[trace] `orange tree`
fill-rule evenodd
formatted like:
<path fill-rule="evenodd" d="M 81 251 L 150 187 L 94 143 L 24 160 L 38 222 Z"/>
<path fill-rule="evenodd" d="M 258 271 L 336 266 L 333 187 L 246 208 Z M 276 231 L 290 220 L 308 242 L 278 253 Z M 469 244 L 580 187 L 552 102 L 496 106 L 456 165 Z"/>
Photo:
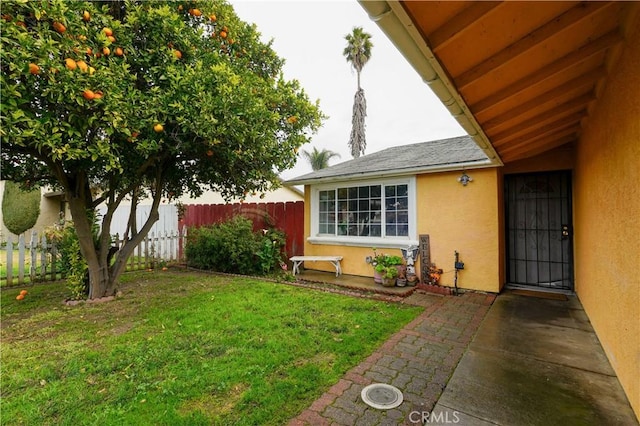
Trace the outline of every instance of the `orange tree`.
<path fill-rule="evenodd" d="M 178 2 L 121 1 L 87 2 L 54 0 L 1 2 L 1 124 L 3 177 L 29 186 L 50 185 L 64 190 L 80 243 L 81 252 L 89 267 L 89 299 L 112 295 L 129 256 L 157 221 L 160 199 L 177 197 L 184 193 L 196 195 L 207 189 L 221 192 L 226 198 L 267 191 L 278 184 L 278 172 L 294 166 L 297 150 L 320 125 L 323 117 L 316 102 L 311 102 L 296 80 L 286 81 L 281 72 L 283 62 L 268 44 L 261 42 L 256 27 L 239 20 L 231 6 L 221 0 Z M 133 226 L 126 243 L 111 262 L 110 226 L 115 209 L 126 199 L 132 199 L 131 217 L 135 217 L 135 206 L 142 195 L 152 199 L 151 215 L 139 230 Z M 94 211 L 99 204 L 106 205 L 98 238 L 92 230 Z"/>

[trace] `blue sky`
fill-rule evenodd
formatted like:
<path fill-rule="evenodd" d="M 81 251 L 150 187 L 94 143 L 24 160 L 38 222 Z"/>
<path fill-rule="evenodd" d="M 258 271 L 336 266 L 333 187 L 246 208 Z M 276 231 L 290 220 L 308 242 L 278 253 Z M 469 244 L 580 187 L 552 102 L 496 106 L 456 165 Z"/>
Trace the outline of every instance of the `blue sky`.
<path fill-rule="evenodd" d="M 273 48 L 285 61 L 284 71 L 286 79 L 297 79 L 312 100 L 319 99 L 322 111 L 329 116 L 324 125 L 302 149 L 310 151 L 313 147 L 329 149 L 340 154 L 342 158 L 332 160 L 332 164 L 352 159 L 348 148 L 353 100 L 357 85 L 356 76 L 342 54 L 346 42 L 344 38 L 357 25 L 372 35 L 373 46 L 371 59 L 362 71 L 361 82 L 367 101 L 367 117 L 366 121 L 367 153 L 372 153 L 389 147 L 463 135 L 464 131 L 383 33 L 355 0 L 320 1 L 316 0 L 279 1 L 265 0 L 231 0 L 236 12 L 244 21 L 256 24 L 265 41 L 274 39 Z M 282 178 L 289 179 L 312 171 L 305 159 L 299 158 L 296 167 L 283 173 Z"/>

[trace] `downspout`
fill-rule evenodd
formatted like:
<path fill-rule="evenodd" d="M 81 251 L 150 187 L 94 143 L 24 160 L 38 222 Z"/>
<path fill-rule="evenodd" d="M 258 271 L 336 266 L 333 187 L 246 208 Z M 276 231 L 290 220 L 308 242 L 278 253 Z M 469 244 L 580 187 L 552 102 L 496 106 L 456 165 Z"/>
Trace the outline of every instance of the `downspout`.
<path fill-rule="evenodd" d="M 489 140 L 453 84 L 449 79 L 433 53 L 401 5 L 399 1 L 371 0 L 357 0 L 372 20 L 377 24 L 440 100 L 467 133 L 484 152 L 493 164 L 502 167 L 503 163 Z"/>

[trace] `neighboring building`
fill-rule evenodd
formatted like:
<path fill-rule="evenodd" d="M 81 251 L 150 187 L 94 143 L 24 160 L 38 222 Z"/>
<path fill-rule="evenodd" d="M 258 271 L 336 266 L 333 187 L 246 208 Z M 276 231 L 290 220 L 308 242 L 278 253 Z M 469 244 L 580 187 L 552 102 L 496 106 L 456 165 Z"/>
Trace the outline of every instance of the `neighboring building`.
<path fill-rule="evenodd" d="M 407 240 L 397 240 L 397 248 L 423 234 L 430 234 L 432 258 L 445 272 L 441 283 L 451 286 L 454 251 L 459 251 L 466 268 L 459 274 L 460 287 L 498 292 L 511 283 L 535 289 L 564 289 L 576 292 L 636 414 L 640 417 L 640 236 L 640 2 L 411 2 L 387 0 L 359 2 L 488 157 L 494 167 L 478 169 L 467 167 L 434 173 L 421 170 L 396 176 L 408 184 L 408 209 Z M 319 214 L 332 187 L 352 184 L 357 175 L 324 180 L 322 175 L 306 175 L 290 183 L 305 183 L 305 255 L 344 255 L 343 270 L 347 274 L 372 275 L 364 259 L 372 252 L 361 243 L 339 235 L 327 238 L 332 221 Z M 458 182 L 462 168 L 474 179 L 465 187 Z M 377 177 L 373 174 L 362 175 L 363 187 Z M 388 170 L 377 178 L 382 184 L 391 177 Z M 371 237 L 372 245 L 385 242 L 379 237 Z"/>

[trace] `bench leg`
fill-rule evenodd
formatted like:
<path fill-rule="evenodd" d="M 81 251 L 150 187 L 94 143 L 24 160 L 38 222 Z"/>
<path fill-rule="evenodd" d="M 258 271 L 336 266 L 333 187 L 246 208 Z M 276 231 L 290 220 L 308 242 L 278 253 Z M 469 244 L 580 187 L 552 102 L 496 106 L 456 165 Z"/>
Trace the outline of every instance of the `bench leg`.
<path fill-rule="evenodd" d="M 341 270 L 340 261 L 331 261 L 336 270 L 336 276 L 337 278 L 340 274 L 341 276 Z"/>
<path fill-rule="evenodd" d="M 294 276 L 298 274 L 299 272 L 299 267 L 302 262 L 303 261 L 294 261 L 293 268 L 293 272 Z"/>

